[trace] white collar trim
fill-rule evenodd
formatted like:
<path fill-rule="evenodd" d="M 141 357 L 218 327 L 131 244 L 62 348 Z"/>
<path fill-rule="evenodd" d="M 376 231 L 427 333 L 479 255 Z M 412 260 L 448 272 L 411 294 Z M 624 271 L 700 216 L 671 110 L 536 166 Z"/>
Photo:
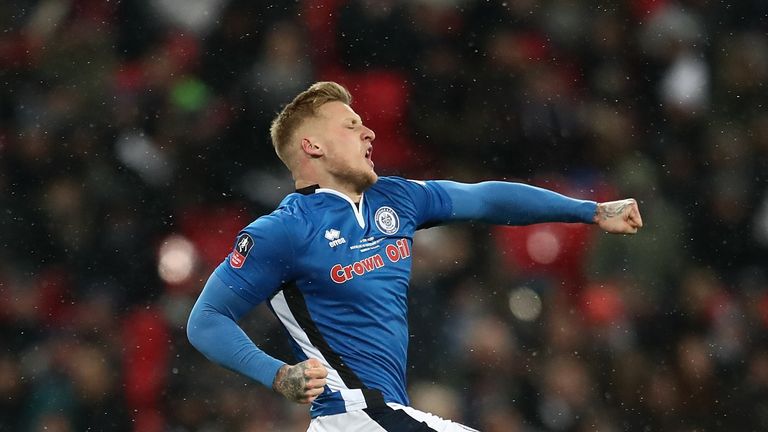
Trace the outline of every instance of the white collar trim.
<path fill-rule="evenodd" d="M 359 209 L 357 205 L 346 195 L 338 191 L 332 189 L 326 188 L 317 188 L 314 193 L 328 193 L 340 197 L 348 202 L 351 206 L 358 223 L 361 228 L 365 228 L 365 222 L 364 218 L 362 214 L 364 203 L 364 194 L 361 194 Z"/>

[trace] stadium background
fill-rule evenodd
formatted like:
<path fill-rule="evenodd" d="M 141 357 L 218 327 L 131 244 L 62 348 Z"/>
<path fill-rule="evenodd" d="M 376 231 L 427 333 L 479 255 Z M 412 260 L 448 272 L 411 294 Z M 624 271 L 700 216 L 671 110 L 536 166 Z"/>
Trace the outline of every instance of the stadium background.
<path fill-rule="evenodd" d="M 488 179 L 522 180 L 580 197 L 604 200 L 633 196 L 640 201 L 646 227 L 635 237 L 608 236 L 581 225 L 548 225 L 511 229 L 469 225 L 427 230 L 416 241 L 411 299 L 412 339 L 409 376 L 413 405 L 488 431 L 768 431 L 768 255 L 768 92 L 768 3 L 763 1 L 649 0 L 616 1 L 330 0 L 270 3 L 240 0 L 173 1 L 16 0 L 0 5 L 0 431 L 301 431 L 309 421 L 305 407 L 290 405 L 268 391 L 206 361 L 185 339 L 185 320 L 206 276 L 230 249 L 237 229 L 269 210 L 293 187 L 268 141 L 268 123 L 282 104 L 315 80 L 335 79 L 352 89 L 356 109 L 377 134 L 374 156 L 380 174 L 473 181 Z M 244 323 L 255 340 L 274 354 L 289 359 L 279 328 L 265 309 L 259 309 Z"/>

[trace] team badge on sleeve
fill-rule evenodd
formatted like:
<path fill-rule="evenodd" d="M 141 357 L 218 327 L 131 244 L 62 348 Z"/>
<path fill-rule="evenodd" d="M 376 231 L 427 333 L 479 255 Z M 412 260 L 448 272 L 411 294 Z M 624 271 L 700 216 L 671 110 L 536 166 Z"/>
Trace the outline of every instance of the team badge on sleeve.
<path fill-rule="evenodd" d="M 249 234 L 243 232 L 238 238 L 233 251 L 230 256 L 230 265 L 234 268 L 238 269 L 242 267 L 253 245 L 253 240 Z"/>
<path fill-rule="evenodd" d="M 396 212 L 391 208 L 387 206 L 383 206 L 378 209 L 375 214 L 375 220 L 377 228 L 383 233 L 390 235 L 396 233 L 399 228 L 399 218 Z"/>

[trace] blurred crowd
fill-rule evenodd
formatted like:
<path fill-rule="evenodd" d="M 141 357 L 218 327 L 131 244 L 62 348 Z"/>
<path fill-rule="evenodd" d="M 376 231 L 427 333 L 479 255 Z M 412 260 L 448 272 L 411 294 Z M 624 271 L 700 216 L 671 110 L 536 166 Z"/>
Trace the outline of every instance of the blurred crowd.
<path fill-rule="evenodd" d="M 226 256 L 239 229 L 272 209 L 294 186 L 273 152 L 267 126 L 281 106 L 315 80 L 336 80 L 353 91 L 353 106 L 377 135 L 373 155 L 379 174 L 472 181 L 503 179 L 544 186 L 575 197 L 602 200 L 636 197 L 646 225 L 636 237 L 608 236 L 587 225 L 549 224 L 511 228 L 469 224 L 424 230 L 416 237 L 411 301 L 410 392 L 414 406 L 489 432 L 675 431 L 768 431 L 768 21 L 767 1 L 647 0 L 588 2 L 572 0 L 317 0 L 274 2 L 247 0 L 18 0 L 0 2 L 0 431 L 177 431 L 303 431 L 309 422 L 307 407 L 289 404 L 268 390 L 208 362 L 185 340 L 186 317 L 211 270 Z M 243 322 L 255 342 L 276 357 L 292 361 L 282 330 L 266 308 L 258 309 Z"/>

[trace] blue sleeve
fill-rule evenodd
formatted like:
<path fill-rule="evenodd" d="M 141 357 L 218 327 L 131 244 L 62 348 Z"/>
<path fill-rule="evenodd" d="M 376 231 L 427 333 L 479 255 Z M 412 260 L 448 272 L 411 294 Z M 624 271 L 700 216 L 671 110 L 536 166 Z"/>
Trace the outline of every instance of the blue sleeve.
<path fill-rule="evenodd" d="M 212 361 L 242 374 L 270 387 L 278 370 L 284 363 L 267 355 L 256 346 L 237 324 L 239 319 L 278 290 L 290 277 L 294 253 L 285 224 L 293 221 L 284 219 L 286 215 L 278 212 L 259 218 L 239 233 L 230 253 L 209 278 L 189 317 L 187 334 L 191 344 Z"/>
<path fill-rule="evenodd" d="M 519 183 L 492 181 L 470 184 L 441 180 L 434 182 L 448 194 L 452 207 L 449 221 L 478 221 L 492 224 L 515 225 L 524 225 L 547 222 L 573 222 L 592 223 L 597 204 L 593 201 L 573 199 L 549 190 Z"/>
<path fill-rule="evenodd" d="M 211 275 L 193 308 L 188 321 L 187 333 L 190 343 L 210 360 L 259 382 L 270 388 L 278 371 L 285 363 L 266 354 L 258 348 L 238 325 L 237 321 L 253 308 L 252 304 L 238 295 L 223 282 L 219 275 L 220 267 Z"/>

